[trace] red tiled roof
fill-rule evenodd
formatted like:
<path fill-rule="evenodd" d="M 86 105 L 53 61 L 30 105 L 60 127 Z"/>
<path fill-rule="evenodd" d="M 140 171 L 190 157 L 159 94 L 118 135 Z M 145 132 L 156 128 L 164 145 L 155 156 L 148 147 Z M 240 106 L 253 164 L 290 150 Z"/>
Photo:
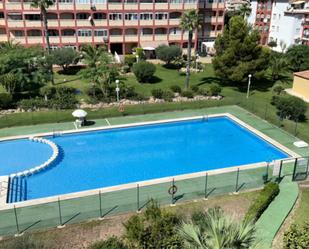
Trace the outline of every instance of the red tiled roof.
<path fill-rule="evenodd" d="M 295 72 L 294 75 L 308 80 L 309 80 L 309 70 L 305 70 L 307 71 Z"/>

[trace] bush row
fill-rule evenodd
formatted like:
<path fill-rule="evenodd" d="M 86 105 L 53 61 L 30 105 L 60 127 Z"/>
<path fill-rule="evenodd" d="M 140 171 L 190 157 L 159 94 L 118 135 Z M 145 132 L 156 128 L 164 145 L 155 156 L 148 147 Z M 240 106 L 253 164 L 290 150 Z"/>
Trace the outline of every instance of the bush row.
<path fill-rule="evenodd" d="M 245 219 L 249 221 L 257 221 L 262 214 L 267 208 L 274 199 L 279 193 L 279 185 L 276 183 L 271 182 L 267 184 L 266 184 L 255 201 L 250 207 L 246 214 Z"/>

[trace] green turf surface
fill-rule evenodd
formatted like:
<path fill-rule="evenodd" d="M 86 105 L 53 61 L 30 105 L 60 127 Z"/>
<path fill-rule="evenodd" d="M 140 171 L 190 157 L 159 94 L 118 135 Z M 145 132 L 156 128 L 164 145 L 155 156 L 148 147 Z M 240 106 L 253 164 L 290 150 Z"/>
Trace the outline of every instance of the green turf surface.
<path fill-rule="evenodd" d="M 280 192 L 278 196 L 274 200 L 262 215 L 256 224 L 258 233 L 258 239 L 260 242 L 258 249 L 266 249 L 271 248 L 272 242 L 284 221 L 294 206 L 298 196 L 298 190 L 299 192 L 298 186 L 296 182 L 292 182 L 290 177 L 285 177 L 280 184 Z"/>

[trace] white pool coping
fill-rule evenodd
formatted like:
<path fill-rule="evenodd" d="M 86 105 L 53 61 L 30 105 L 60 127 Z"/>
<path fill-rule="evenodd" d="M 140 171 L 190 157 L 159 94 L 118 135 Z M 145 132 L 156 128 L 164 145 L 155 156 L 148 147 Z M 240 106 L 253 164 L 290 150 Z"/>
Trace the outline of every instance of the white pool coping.
<path fill-rule="evenodd" d="M 186 174 L 155 179 L 148 180 L 126 184 L 89 190 L 54 196 L 35 199 L 13 203 L 6 203 L 7 198 L 7 194 L 2 198 L 0 200 L 0 210 L 10 209 L 14 207 L 23 207 L 47 203 L 59 201 L 57 199 L 65 200 L 97 194 L 100 192 L 105 193 L 116 191 L 136 188 L 138 184 L 140 187 L 163 183 L 171 182 L 173 178 L 176 181 L 200 177 L 205 176 L 206 172 L 210 175 L 233 172 L 238 170 L 238 168 L 242 170 L 258 168 L 267 166 L 268 162 L 260 162 L 258 163 L 244 165 L 240 165 L 226 168 L 210 170 L 206 171 Z M 206 118 L 204 119 L 219 117 L 227 117 L 234 121 L 241 126 L 247 129 L 256 135 L 289 155 L 290 157 L 284 160 L 290 160 L 301 156 L 269 137 L 236 117 L 229 113 L 222 113 L 220 114 L 216 114 L 173 119 L 168 119 L 157 121 L 141 122 L 117 125 L 113 125 L 106 127 L 102 127 L 88 128 L 80 130 L 71 130 L 63 131 L 62 134 L 70 134 L 87 132 L 91 131 L 106 130 L 121 128 L 134 127 L 155 124 L 161 124 L 173 122 L 185 121 L 201 119 Z M 17 136 L 12 136 L 0 139 L 2 141 L 20 139 L 32 137 L 52 136 L 55 132 L 50 132 L 46 133 Z M 4 177 L 8 180 L 8 176 L 2 176 L 0 176 L 0 185 L 1 183 L 1 179 Z"/>

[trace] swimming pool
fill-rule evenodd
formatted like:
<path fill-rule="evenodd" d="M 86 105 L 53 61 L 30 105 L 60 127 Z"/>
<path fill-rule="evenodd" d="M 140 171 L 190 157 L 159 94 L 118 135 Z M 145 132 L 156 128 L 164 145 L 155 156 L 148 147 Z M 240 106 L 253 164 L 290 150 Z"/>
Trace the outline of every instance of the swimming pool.
<path fill-rule="evenodd" d="M 60 156 L 52 167 L 33 175 L 23 178 L 23 183 L 14 182 L 23 186 L 23 195 L 21 199 L 11 198 L 11 202 L 22 200 L 28 200 L 124 184 L 143 181 L 147 180 L 224 168 L 261 162 L 269 162 L 273 160 L 287 158 L 289 155 L 237 123 L 228 117 L 223 116 L 205 119 L 186 120 L 156 124 L 151 124 L 128 127 L 67 134 L 55 137 L 49 136 L 45 137 L 57 145 L 61 151 Z M 34 143 L 26 140 L 0 141 L 0 158 L 6 161 L 0 161 L 0 175 L 15 173 L 21 169 L 30 168 L 47 159 L 51 153 L 51 149 L 42 144 Z M 17 158 L 20 152 L 22 156 Z"/>

